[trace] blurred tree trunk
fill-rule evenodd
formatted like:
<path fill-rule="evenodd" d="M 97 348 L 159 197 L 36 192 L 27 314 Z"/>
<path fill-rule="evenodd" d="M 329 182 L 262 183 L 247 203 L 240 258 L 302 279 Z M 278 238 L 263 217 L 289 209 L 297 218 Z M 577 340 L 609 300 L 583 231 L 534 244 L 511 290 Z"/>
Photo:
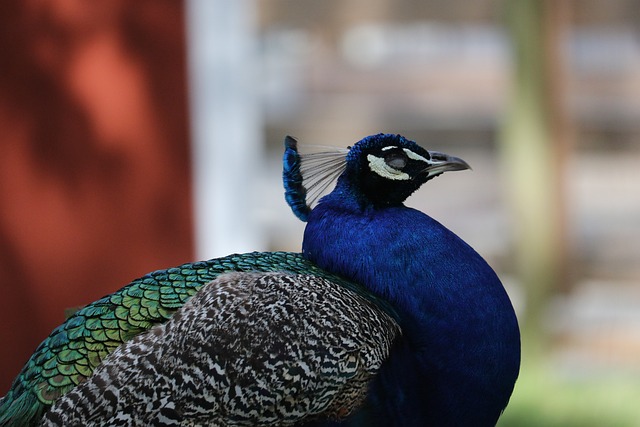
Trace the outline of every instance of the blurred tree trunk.
<path fill-rule="evenodd" d="M 505 183 L 515 215 L 515 252 L 518 275 L 526 290 L 526 312 L 521 321 L 525 335 L 539 335 L 542 312 L 549 297 L 554 291 L 567 289 L 568 283 L 568 240 L 566 223 L 565 186 L 564 173 L 573 132 L 567 111 L 566 92 L 565 57 L 562 53 L 570 8 L 569 0 L 519 0 L 506 2 L 506 14 L 514 57 L 511 95 L 502 131 L 501 146 L 505 175 Z"/>

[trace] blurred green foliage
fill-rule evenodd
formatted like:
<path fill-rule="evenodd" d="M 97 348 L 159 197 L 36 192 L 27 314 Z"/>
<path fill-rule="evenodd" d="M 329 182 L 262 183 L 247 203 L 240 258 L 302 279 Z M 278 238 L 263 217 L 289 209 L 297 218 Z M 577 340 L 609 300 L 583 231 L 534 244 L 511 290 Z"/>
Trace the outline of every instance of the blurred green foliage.
<path fill-rule="evenodd" d="M 558 368 L 552 368 L 541 363 L 534 366 L 524 366 L 509 405 L 496 427 L 640 427 L 640 373 L 603 373 L 593 372 L 588 375 L 580 375 L 575 372 L 564 372 Z"/>

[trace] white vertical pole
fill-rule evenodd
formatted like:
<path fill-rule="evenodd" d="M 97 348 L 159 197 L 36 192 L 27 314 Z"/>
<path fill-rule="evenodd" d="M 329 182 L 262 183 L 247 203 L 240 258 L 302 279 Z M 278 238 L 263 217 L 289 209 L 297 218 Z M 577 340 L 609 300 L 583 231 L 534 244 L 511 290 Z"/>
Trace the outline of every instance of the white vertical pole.
<path fill-rule="evenodd" d="M 257 87 L 258 68 L 256 24 L 257 4 L 255 0 L 186 0 L 190 111 L 191 116 L 196 255 L 199 260 L 226 255 L 236 252 L 245 252 L 264 249 L 264 238 L 260 235 L 255 215 L 257 197 L 254 193 L 259 175 L 256 170 L 260 165 L 262 145 L 261 118 Z"/>

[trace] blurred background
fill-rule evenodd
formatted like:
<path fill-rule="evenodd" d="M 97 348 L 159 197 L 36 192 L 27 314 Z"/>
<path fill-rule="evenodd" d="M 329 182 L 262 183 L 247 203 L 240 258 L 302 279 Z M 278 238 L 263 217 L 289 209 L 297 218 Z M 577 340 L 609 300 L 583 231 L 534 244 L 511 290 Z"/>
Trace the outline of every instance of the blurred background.
<path fill-rule="evenodd" d="M 426 147 L 462 157 L 472 165 L 474 171 L 446 175 L 419 191 L 406 203 L 437 218 L 477 249 L 499 273 L 517 309 L 523 330 L 523 363 L 520 380 L 499 426 L 640 426 L 640 53 L 640 0 L 475 0 L 323 0 L 152 0 L 44 1 L 0 2 L 0 391 L 2 395 L 36 346 L 64 317 L 65 309 L 88 303 L 150 271 L 200 259 L 253 250 L 299 250 L 304 225 L 291 214 L 281 195 L 280 157 L 286 133 L 307 144 L 345 147 L 374 132 L 400 133 Z"/>

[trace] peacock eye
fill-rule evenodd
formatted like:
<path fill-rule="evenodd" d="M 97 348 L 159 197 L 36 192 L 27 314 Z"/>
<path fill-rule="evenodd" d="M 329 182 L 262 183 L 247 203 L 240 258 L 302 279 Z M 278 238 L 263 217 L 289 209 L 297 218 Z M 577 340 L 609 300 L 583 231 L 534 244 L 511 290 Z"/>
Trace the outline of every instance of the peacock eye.
<path fill-rule="evenodd" d="M 408 162 L 408 158 L 406 154 L 402 151 L 394 151 L 385 154 L 384 159 L 385 163 L 389 166 L 397 170 L 403 170 L 406 166 Z"/>

